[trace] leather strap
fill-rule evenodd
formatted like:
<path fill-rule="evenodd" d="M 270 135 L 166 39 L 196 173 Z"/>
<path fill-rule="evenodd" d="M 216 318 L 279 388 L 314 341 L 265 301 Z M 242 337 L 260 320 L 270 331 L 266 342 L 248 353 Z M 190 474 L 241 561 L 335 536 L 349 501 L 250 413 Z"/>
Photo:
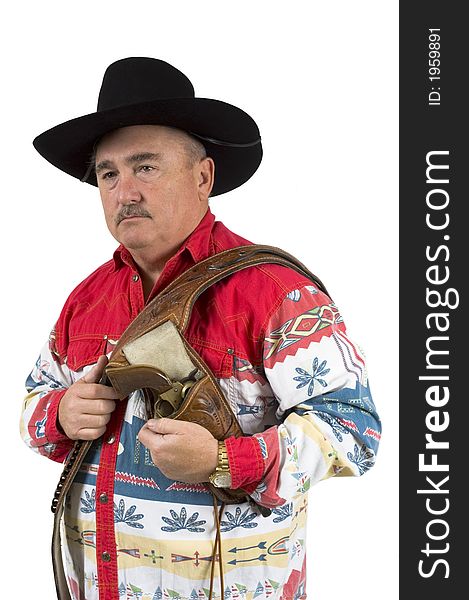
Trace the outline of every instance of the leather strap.
<path fill-rule="evenodd" d="M 115 347 L 113 354 L 117 353 L 129 340 L 131 335 L 135 337 L 143 335 L 168 320 L 172 321 L 183 335 L 187 327 L 195 301 L 207 288 L 228 276 L 236 272 L 252 266 L 270 263 L 282 265 L 295 270 L 314 282 L 324 293 L 329 294 L 321 281 L 293 256 L 278 248 L 261 245 L 249 245 L 227 250 L 214 255 L 198 263 L 183 273 L 158 294 L 134 320 L 130 326 L 124 332 Z"/>
<path fill-rule="evenodd" d="M 276 247 L 261 245 L 247 245 L 227 250 L 214 255 L 198 263 L 183 273 L 154 298 L 124 331 L 110 357 L 107 369 L 120 365 L 119 358 L 125 345 L 132 340 L 144 335 L 167 321 L 171 321 L 176 327 L 183 338 L 189 322 L 193 307 L 198 297 L 213 284 L 236 272 L 249 267 L 264 264 L 278 264 L 295 270 L 313 282 L 320 290 L 329 295 L 321 281 L 293 256 Z M 52 560 L 58 600 L 71 600 L 64 572 L 62 558 L 60 524 L 64 509 L 64 500 L 83 461 L 93 442 L 78 440 L 67 459 L 53 499 L 51 509 L 54 514 L 54 523 L 52 541 Z M 208 376 L 215 390 L 219 387 L 210 369 L 186 341 L 186 348 L 197 366 Z M 217 537 L 213 555 L 221 545 L 219 527 L 217 527 Z M 238 426 L 237 422 L 232 424 L 229 435 L 233 434 Z M 110 384 L 106 374 L 100 383 Z M 221 402 L 226 402 L 222 394 L 217 398 Z M 192 392 L 198 392 L 196 383 Z M 210 584 L 213 585 L 213 570 Z M 221 569 L 221 552 L 219 557 Z"/>

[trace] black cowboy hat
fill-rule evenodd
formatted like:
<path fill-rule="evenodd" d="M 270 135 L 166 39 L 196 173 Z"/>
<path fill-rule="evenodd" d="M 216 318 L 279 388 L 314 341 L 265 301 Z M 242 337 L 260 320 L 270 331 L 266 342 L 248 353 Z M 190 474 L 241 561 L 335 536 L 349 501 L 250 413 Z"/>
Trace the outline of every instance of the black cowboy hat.
<path fill-rule="evenodd" d="M 258 128 L 254 120 L 242 110 L 232 105 L 218 100 L 195 97 L 192 83 L 181 71 L 161 60 L 142 57 L 130 57 L 113 62 L 105 71 L 98 101 L 97 112 L 73 119 L 58 125 L 37 136 L 32 143 L 37 151 L 52 164 L 68 174 L 93 185 L 97 185 L 94 169 L 90 163 L 96 143 L 104 134 L 122 127 L 147 124 L 171 126 L 185 131 L 196 138 L 205 146 L 207 153 L 215 162 L 215 181 L 211 196 L 227 192 L 246 182 L 256 171 L 262 159 L 262 147 Z"/>

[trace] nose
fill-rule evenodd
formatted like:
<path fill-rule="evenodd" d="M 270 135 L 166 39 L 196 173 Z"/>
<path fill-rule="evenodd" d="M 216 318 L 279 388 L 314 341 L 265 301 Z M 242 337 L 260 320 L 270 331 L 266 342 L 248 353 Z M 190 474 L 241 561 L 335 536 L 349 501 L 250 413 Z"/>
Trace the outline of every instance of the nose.
<path fill-rule="evenodd" d="M 120 173 L 119 178 L 117 190 L 117 200 L 120 204 L 125 205 L 140 202 L 142 198 L 140 191 L 138 189 L 137 183 L 132 173 Z"/>

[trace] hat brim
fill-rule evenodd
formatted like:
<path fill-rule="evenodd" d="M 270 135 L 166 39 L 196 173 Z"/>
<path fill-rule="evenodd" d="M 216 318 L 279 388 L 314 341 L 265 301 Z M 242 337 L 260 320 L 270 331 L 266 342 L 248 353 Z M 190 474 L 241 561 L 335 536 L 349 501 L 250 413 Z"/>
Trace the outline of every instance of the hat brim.
<path fill-rule="evenodd" d="M 74 177 L 83 180 L 91 159 L 96 141 L 110 131 L 124 127 L 135 125 L 163 125 L 177 128 L 205 139 L 199 139 L 206 149 L 207 153 L 215 162 L 215 181 L 211 196 L 220 195 L 238 187 L 248 180 L 257 169 L 262 159 L 262 148 L 258 128 L 255 122 L 247 113 L 232 105 L 221 101 L 204 98 L 173 98 L 123 106 L 94 113 L 73 119 L 52 128 L 36 137 L 33 142 L 35 149 L 48 161 L 56 167 Z M 86 182 L 96 186 L 98 185 L 92 168 Z"/>

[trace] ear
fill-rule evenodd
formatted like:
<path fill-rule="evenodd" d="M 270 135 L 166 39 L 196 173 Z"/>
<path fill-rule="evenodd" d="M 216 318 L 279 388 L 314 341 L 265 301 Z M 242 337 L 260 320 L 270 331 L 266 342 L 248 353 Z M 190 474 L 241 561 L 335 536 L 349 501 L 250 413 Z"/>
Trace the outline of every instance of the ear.
<path fill-rule="evenodd" d="M 199 200 L 203 202 L 207 202 L 214 184 L 215 168 L 215 164 L 212 158 L 208 157 L 204 157 L 197 165 L 198 170 L 197 174 L 198 178 L 198 190 Z"/>

